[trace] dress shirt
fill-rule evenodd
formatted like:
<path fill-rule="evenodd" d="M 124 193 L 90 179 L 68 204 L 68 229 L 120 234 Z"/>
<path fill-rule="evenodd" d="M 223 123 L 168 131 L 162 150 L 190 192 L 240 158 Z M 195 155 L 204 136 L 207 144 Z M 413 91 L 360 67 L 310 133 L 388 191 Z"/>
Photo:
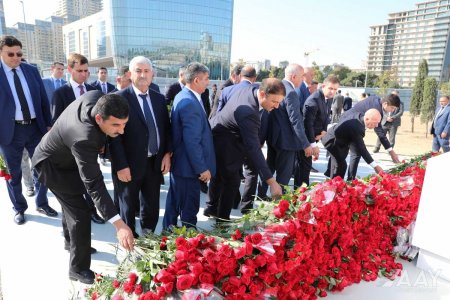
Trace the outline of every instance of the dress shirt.
<path fill-rule="evenodd" d="M 188 89 L 192 92 L 193 92 L 195 96 L 199 102 L 201 106 L 205 112 L 206 115 L 205 107 L 204 109 L 203 103 L 201 97 L 201 95 L 195 91 L 189 88 L 190 87 L 185 87 Z"/>
<path fill-rule="evenodd" d="M 70 84 L 72 87 L 75 97 L 75 99 L 77 99 L 81 96 L 80 94 L 80 90 L 79 85 L 82 85 L 84 89 L 84 93 L 88 92 L 87 91 L 85 84 L 83 83 L 80 84 L 76 82 L 71 78 L 70 80 Z"/>
<path fill-rule="evenodd" d="M 2 65 L 4 69 L 14 100 L 16 109 L 15 114 L 15 120 L 24 120 L 18 95 L 17 94 L 14 82 L 14 74 L 11 68 L 2 61 Z M 15 68 L 18 76 L 20 80 L 29 108 L 31 119 L 36 118 L 36 115 L 32 100 L 31 94 L 25 77 L 19 65 L 19 66 Z"/>
<path fill-rule="evenodd" d="M 143 99 L 138 95 L 147 94 L 147 97 L 146 97 L 152 114 L 156 129 L 157 137 L 157 145 L 159 150 L 160 145 L 160 141 L 158 125 L 156 119 L 154 111 L 152 105 L 150 97 L 148 93 L 148 90 L 144 93 L 137 89 L 133 83 L 133 89 L 140 106 L 141 109 L 144 116 L 145 118 L 145 115 L 143 105 Z M 149 156 L 151 156 L 157 154 L 155 153 L 151 153 L 149 150 L 148 155 Z"/>

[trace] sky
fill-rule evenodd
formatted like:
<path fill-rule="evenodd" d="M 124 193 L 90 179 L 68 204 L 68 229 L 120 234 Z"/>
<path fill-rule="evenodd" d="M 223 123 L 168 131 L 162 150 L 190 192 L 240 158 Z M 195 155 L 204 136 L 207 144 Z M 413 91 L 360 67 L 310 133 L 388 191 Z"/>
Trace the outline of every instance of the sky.
<path fill-rule="evenodd" d="M 389 13 L 415 9 L 415 4 L 422 1 L 415 0 L 277 0 L 234 0 L 233 33 L 231 55 L 231 63 L 241 59 L 245 61 L 262 61 L 266 59 L 271 60 L 272 65 L 276 65 L 281 61 L 287 60 L 291 63 L 299 63 L 303 65 L 309 65 L 314 61 L 321 65 L 337 63 L 353 68 L 362 69 L 367 58 L 367 54 L 370 30 L 369 26 L 386 24 Z M 44 19 L 51 15 L 56 9 L 58 0 L 24 0 L 26 23 L 34 23 L 34 19 Z M 19 22 L 23 22 L 22 6 L 19 0 L 3 0 L 7 27 Z M 305 51 L 310 53 L 306 62 L 304 55 Z"/>

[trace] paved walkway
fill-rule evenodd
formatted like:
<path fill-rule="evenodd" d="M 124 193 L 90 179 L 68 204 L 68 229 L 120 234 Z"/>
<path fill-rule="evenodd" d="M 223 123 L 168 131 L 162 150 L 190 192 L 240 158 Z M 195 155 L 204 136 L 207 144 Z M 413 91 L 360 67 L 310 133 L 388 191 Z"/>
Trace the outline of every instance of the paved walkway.
<path fill-rule="evenodd" d="M 35 212 L 34 199 L 28 198 L 29 209 L 25 213 L 27 222 L 23 225 L 19 226 L 14 223 L 12 207 L 6 190 L 6 186 L 0 179 L 0 226 L 2 234 L 0 253 L 1 287 L 4 300 L 44 299 L 48 300 L 77 299 L 83 299 L 83 291 L 85 286 L 77 282 L 73 284 L 68 278 L 68 267 L 69 253 L 63 249 L 63 240 L 60 215 L 54 219 Z M 411 263 L 404 263 L 407 277 L 393 282 L 382 279 L 370 283 L 364 282 L 350 287 L 338 294 L 329 294 L 328 299 L 450 299 L 450 283 L 434 278 L 428 274 L 424 274 Z M 92 223 L 92 245 L 99 251 L 92 258 L 91 269 L 97 272 L 113 275 L 120 258 L 124 254 L 120 249 L 117 253 L 115 230 L 111 224 L 99 225 Z M 326 167 L 325 153 L 322 151 L 320 160 L 314 162 L 314 166 L 322 173 L 311 173 L 313 181 L 324 181 L 323 173 Z M 213 222 L 202 215 L 205 204 L 206 196 L 202 194 L 198 226 L 208 230 Z M 160 233 L 168 185 L 163 185 L 161 189 L 161 203 L 160 218 L 156 232 Z M 386 153 L 380 153 L 373 156 L 386 167 L 392 165 Z M 113 188 L 109 168 L 103 167 L 106 185 L 111 193 Z M 60 213 L 61 209 L 59 204 L 53 195 L 49 192 L 49 204 Z M 362 163 L 358 175 L 364 176 L 372 172 L 371 168 Z M 239 210 L 232 210 L 232 216 L 240 217 Z M 169 181 L 166 175 L 166 184 Z"/>

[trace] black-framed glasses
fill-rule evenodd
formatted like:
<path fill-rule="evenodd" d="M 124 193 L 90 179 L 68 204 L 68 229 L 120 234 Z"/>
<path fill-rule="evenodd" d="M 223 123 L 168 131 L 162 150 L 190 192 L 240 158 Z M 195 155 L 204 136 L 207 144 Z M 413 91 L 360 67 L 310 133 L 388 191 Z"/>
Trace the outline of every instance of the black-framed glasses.
<path fill-rule="evenodd" d="M 7 52 L 7 56 L 12 58 L 12 57 L 16 56 L 20 58 L 23 56 L 23 53 L 21 52 L 16 53 L 12 52 Z"/>

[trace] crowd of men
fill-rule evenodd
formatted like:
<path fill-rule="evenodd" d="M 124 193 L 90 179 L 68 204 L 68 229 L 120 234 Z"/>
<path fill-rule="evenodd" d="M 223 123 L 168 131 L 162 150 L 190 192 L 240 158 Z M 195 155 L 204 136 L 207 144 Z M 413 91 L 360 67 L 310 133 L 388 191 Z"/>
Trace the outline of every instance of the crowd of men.
<path fill-rule="evenodd" d="M 201 63 L 193 62 L 179 70 L 179 79 L 162 95 L 157 85 L 153 83 L 154 71 L 150 60 L 142 55 L 132 58 L 129 65 L 120 69 L 114 86 L 107 81 L 107 68 L 99 67 L 96 82 L 86 83 L 89 77 L 88 59 L 79 53 L 70 54 L 67 63 L 68 81 L 63 80 L 64 63 L 54 62 L 51 77 L 42 79 L 36 68 L 24 62 L 21 42 L 11 35 L 0 38 L 1 59 L 0 70 L 0 127 L 0 150 L 7 163 L 12 179 L 6 182 L 15 214 L 14 221 L 20 225 L 25 223 L 25 212 L 28 206 L 22 191 L 22 174 L 29 172 L 22 166 L 32 159 L 32 185 L 25 182 L 27 196 L 35 195 L 37 211 L 53 218 L 58 213 L 48 205 L 47 189 L 53 193 L 62 207 L 62 225 L 64 236 L 64 248 L 70 252 L 69 278 L 86 283 L 94 282 L 94 274 L 90 269 L 90 254 L 97 252 L 91 245 L 91 220 L 97 223 L 109 222 L 115 226 L 119 242 L 125 249 L 132 250 L 134 241 L 138 236 L 135 221 L 138 215 L 142 235 L 155 231 L 159 217 L 160 201 L 160 186 L 164 181 L 163 175 L 170 173 L 170 183 L 162 229 L 170 230 L 180 224 L 195 228 L 200 207 L 200 192 L 209 193 L 204 215 L 216 218 L 217 223 L 229 221 L 231 209 L 239 207 L 244 214 L 252 208 L 255 195 L 265 199 L 270 188 L 270 197 L 279 197 L 293 176 L 295 186 L 308 185 L 313 163 L 319 156 L 319 141 L 328 150 L 330 157 L 327 173 L 328 177 L 344 176 L 347 169 L 346 158 L 350 155 L 347 179 L 355 178 L 360 156 L 378 172 L 382 170 L 368 152 L 363 139 L 366 128 L 374 128 L 380 142 L 390 154 L 394 163 L 399 161 L 393 148 L 397 123 L 403 111 L 403 106 L 397 94 L 393 93 L 383 98 L 372 96 L 353 105 L 351 97 L 341 95 L 338 78 L 331 74 L 320 84 L 313 80 L 315 70 L 295 64 L 286 66 L 284 80 L 269 78 L 256 85 L 256 70 L 251 66 L 237 66 L 231 71 L 230 78 L 220 87 L 214 86 L 209 96 L 209 69 Z M 433 125 L 435 137 L 433 149 L 441 147 L 447 152 L 450 121 L 449 97 L 443 97 Z M 114 191 L 112 199 L 107 191 L 98 160 L 104 163 L 110 159 Z M 244 193 L 240 195 L 239 190 L 241 179 L 245 180 Z M 262 152 L 263 144 L 267 144 L 267 159 Z"/>

